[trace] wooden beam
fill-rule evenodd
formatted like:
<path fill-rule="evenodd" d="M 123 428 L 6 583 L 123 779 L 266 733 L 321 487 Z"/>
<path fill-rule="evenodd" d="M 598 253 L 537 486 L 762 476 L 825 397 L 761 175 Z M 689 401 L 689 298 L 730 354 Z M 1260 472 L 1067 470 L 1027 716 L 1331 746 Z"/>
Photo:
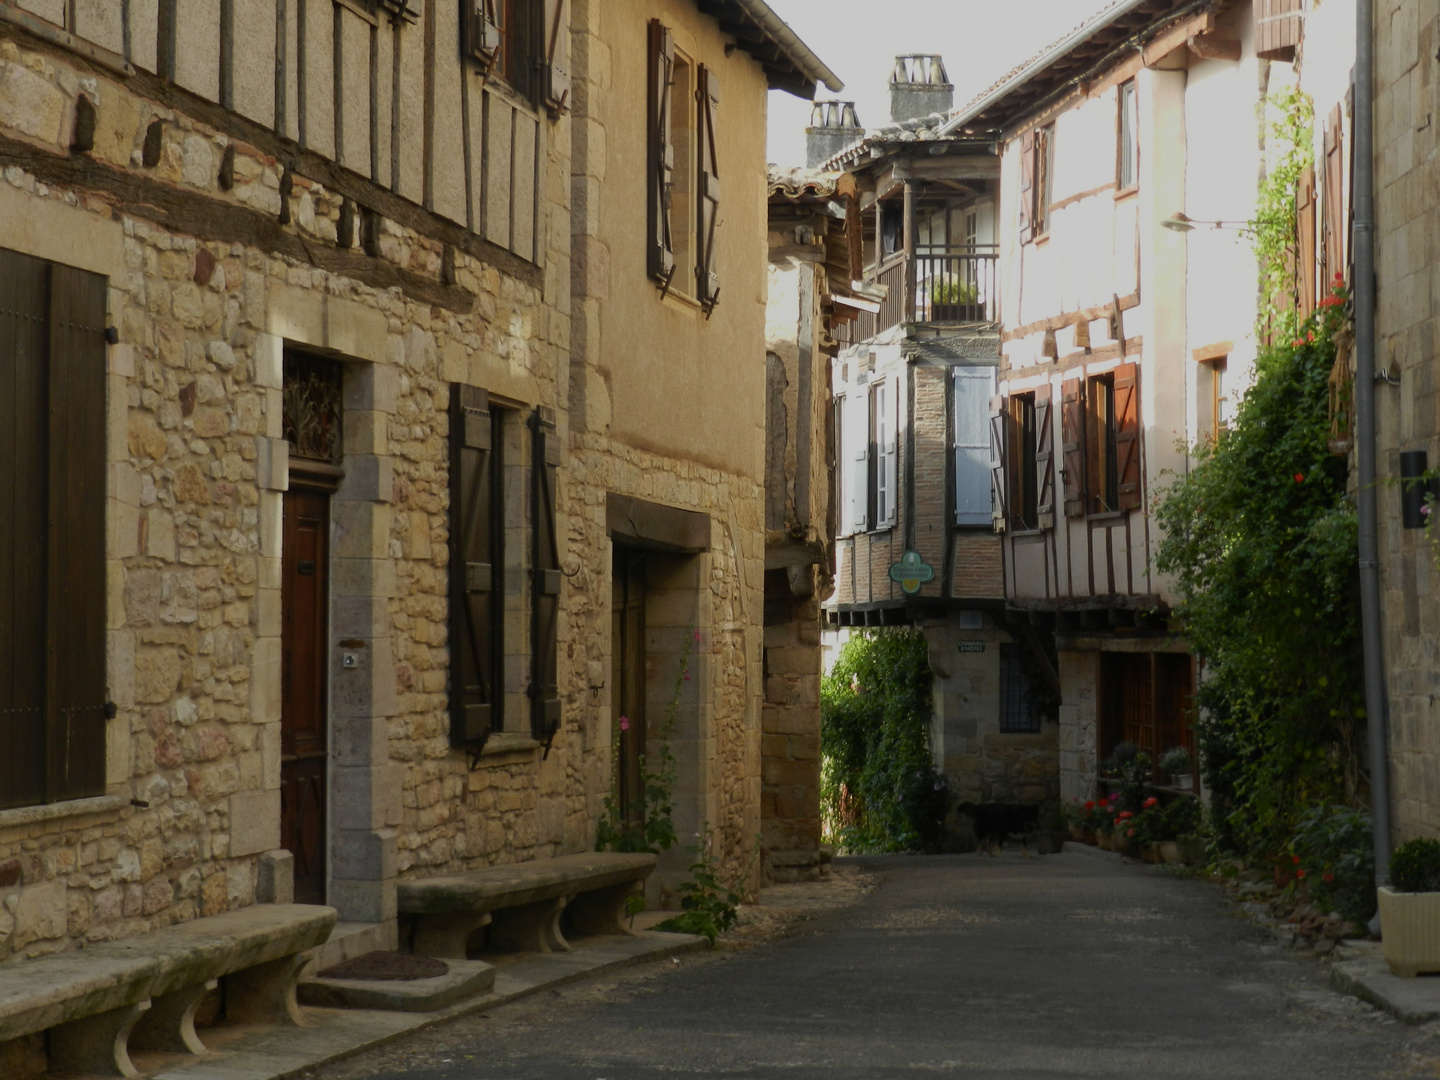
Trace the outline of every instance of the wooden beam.
<path fill-rule="evenodd" d="M 1241 58 L 1241 43 L 1237 38 L 1221 37 L 1211 34 L 1207 34 L 1191 38 L 1187 44 L 1191 52 L 1203 59 L 1214 59 L 1235 62 Z"/>
<path fill-rule="evenodd" d="M 1090 308 L 1055 316 L 1018 327 L 1004 334 L 1001 341 L 1008 342 L 1029 336 L 1035 333 L 1059 330 L 1082 321 L 1090 322 L 1109 317 L 1114 307 L 1113 302 Z M 1121 311 L 1137 307 L 1140 302 L 1140 295 L 1138 291 L 1118 299 Z"/>
<path fill-rule="evenodd" d="M 1214 13 L 1206 13 L 1180 22 L 1151 41 L 1143 50 L 1144 63 L 1149 67 L 1154 66 L 1175 51 L 1186 46 L 1190 39 L 1214 31 Z"/>

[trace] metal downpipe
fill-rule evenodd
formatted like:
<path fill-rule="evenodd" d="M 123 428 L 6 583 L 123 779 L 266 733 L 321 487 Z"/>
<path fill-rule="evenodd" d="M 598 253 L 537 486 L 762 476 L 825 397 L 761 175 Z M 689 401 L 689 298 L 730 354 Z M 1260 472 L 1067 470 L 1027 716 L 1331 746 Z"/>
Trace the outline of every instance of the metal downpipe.
<path fill-rule="evenodd" d="M 1375 260 L 1373 111 L 1374 83 L 1373 60 L 1373 0 L 1357 0 L 1354 136 L 1355 170 L 1353 179 L 1354 209 L 1353 233 L 1355 346 L 1356 350 L 1355 402 L 1357 411 L 1358 539 L 1364 669 L 1376 885 L 1388 884 L 1391 829 L 1388 740 L 1388 698 L 1383 659 L 1382 622 L 1377 523 L 1375 381 Z"/>

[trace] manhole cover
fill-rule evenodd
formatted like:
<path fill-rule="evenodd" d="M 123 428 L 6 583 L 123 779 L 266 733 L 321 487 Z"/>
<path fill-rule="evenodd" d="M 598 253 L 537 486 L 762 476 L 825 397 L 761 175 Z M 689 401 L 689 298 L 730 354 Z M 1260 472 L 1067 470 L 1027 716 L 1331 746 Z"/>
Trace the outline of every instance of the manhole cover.
<path fill-rule="evenodd" d="M 373 951 L 330 968 L 320 973 L 321 978 L 331 979 L 373 981 L 389 980 L 394 981 L 409 981 L 438 977 L 449 973 L 448 964 L 438 959 L 391 951 Z"/>

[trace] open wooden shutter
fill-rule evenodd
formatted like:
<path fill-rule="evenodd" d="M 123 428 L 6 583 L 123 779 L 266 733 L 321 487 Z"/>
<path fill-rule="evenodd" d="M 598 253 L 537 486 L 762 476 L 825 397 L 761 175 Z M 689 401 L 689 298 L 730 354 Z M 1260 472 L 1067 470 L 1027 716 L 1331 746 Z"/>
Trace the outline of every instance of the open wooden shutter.
<path fill-rule="evenodd" d="M 503 40 L 497 6 L 503 0 L 462 0 L 464 5 L 466 44 L 469 54 L 480 63 L 482 74 L 488 75 L 499 61 Z"/>
<path fill-rule="evenodd" d="M 995 532 L 1005 532 L 1008 520 L 1008 490 L 1006 480 L 1006 464 L 1009 442 L 1008 398 L 1002 394 L 990 398 L 990 422 L 992 525 Z"/>
<path fill-rule="evenodd" d="M 568 0 L 544 0 L 544 12 L 545 16 L 544 37 L 545 55 L 543 85 L 545 103 L 553 117 L 568 110 L 571 85 L 569 57 Z"/>
<path fill-rule="evenodd" d="M 648 163 L 648 274 L 668 287 L 675 268 L 671 223 L 671 209 L 673 185 L 674 149 L 670 136 L 671 87 L 674 63 L 674 43 L 671 31 L 656 19 L 649 24 Z"/>
<path fill-rule="evenodd" d="M 1018 215 L 1019 238 L 1022 243 L 1029 241 L 1032 237 L 1034 202 L 1035 172 L 1035 131 L 1024 132 L 1020 141 L 1020 185 L 1017 211 Z"/>
<path fill-rule="evenodd" d="M 500 696 L 496 689 L 499 645 L 496 629 L 499 600 L 496 585 L 503 575 L 496 568 L 498 522 L 495 513 L 495 470 L 492 459 L 494 424 L 486 390 L 466 385 L 452 385 L 450 423 L 450 731 L 451 745 L 478 753 L 491 733 L 501 727 Z"/>
<path fill-rule="evenodd" d="M 553 410 L 541 407 L 531 417 L 533 439 L 531 467 L 532 487 L 532 586 L 532 638 L 530 698 L 533 737 L 548 743 L 559 729 L 561 721 L 561 706 L 558 684 L 558 620 L 562 575 L 560 568 L 556 524 L 556 477 L 560 451 Z"/>
<path fill-rule="evenodd" d="M 1053 449 L 1052 403 L 1050 386 L 1047 384 L 1036 389 L 1034 396 L 1036 435 L 1036 471 L 1038 528 L 1053 528 L 1055 507 Z"/>
<path fill-rule="evenodd" d="M 1303 0 L 1255 0 L 1253 8 L 1256 25 L 1256 55 L 1264 59 L 1291 62 L 1295 60 L 1297 47 L 1301 44 L 1303 25 Z"/>
<path fill-rule="evenodd" d="M 1141 450 L 1138 405 L 1137 365 L 1131 361 L 1118 366 L 1114 371 L 1116 476 L 1118 480 L 1118 508 L 1122 510 L 1137 508 L 1142 503 Z"/>
<path fill-rule="evenodd" d="M 1346 268 L 1344 247 L 1345 231 L 1344 159 L 1342 155 L 1343 141 L 1343 115 L 1341 106 L 1337 104 L 1331 113 L 1324 132 L 1324 185 L 1322 211 L 1323 231 L 1322 273 L 1321 294 L 1328 297 L 1336 286 L 1336 274 L 1343 276 Z"/>
<path fill-rule="evenodd" d="M 1315 176 L 1313 166 L 1307 165 L 1298 180 L 1296 201 L 1298 245 L 1296 279 L 1299 309 L 1298 313 L 1301 319 L 1307 318 L 1314 312 L 1317 300 L 1315 279 L 1317 273 Z"/>
<path fill-rule="evenodd" d="M 1086 495 L 1085 424 L 1083 379 L 1076 378 L 1065 380 L 1062 385 L 1062 414 L 1061 418 L 1063 459 L 1061 477 L 1064 487 L 1064 513 L 1067 518 L 1082 517 L 1085 513 Z"/>
<path fill-rule="evenodd" d="M 695 270 L 697 281 L 697 298 L 709 313 L 717 303 L 720 294 L 717 233 L 720 184 L 718 169 L 718 138 L 716 119 L 720 92 L 718 78 L 713 69 L 701 64 L 699 71 L 699 100 L 700 126 L 699 183 L 697 264 Z"/>

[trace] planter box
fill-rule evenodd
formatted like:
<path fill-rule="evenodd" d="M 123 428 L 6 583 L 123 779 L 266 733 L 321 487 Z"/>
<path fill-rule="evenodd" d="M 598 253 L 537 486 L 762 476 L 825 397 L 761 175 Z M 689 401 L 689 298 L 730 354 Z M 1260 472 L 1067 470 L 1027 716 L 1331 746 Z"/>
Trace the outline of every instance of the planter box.
<path fill-rule="evenodd" d="M 1412 977 L 1420 973 L 1440 972 L 1440 892 L 1414 893 L 1399 893 L 1388 887 L 1380 887 L 1377 896 L 1382 935 L 1382 952 L 1392 972 L 1397 976 Z"/>

